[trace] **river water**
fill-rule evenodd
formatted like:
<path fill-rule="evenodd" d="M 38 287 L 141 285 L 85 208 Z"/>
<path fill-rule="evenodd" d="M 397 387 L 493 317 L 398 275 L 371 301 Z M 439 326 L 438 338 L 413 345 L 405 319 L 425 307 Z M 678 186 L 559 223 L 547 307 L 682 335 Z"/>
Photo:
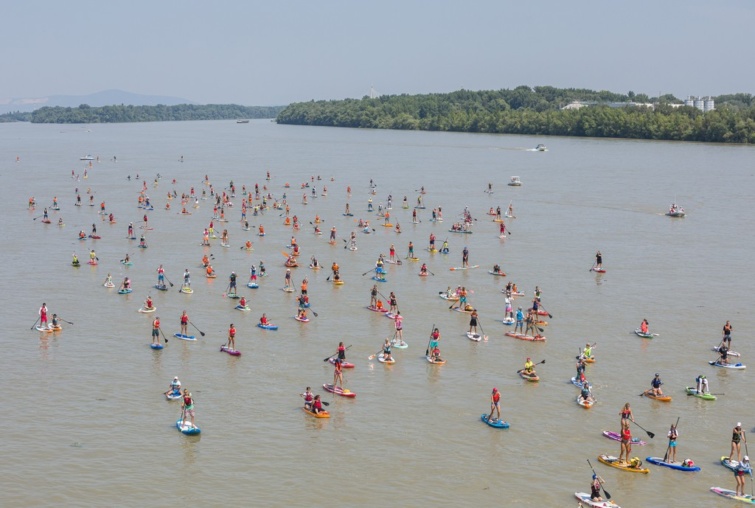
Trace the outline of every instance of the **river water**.
<path fill-rule="evenodd" d="M 294 127 L 254 120 L 248 124 L 200 122 L 76 126 L 0 124 L 1 203 L 6 238 L 0 369 L 3 373 L 4 451 L 0 474 L 0 497 L 4 506 L 78 505 L 205 506 L 422 506 L 426 505 L 575 506 L 574 491 L 589 491 L 591 459 L 616 502 L 625 506 L 725 506 L 732 503 L 707 491 L 712 485 L 734 489 L 734 477 L 717 462 L 728 452 L 732 427 L 739 421 L 751 430 L 754 390 L 747 385 L 750 373 L 709 367 L 725 320 L 734 325 L 733 348 L 751 363 L 753 220 L 747 204 L 755 193 L 754 148 L 743 146 Z M 339 262 L 345 285 L 327 283 L 328 270 L 294 269 L 296 285 L 306 274 L 314 315 L 306 325 L 294 321 L 295 296 L 282 291 L 284 252 L 292 234 L 276 210 L 248 220 L 266 227 L 265 239 L 240 229 L 240 195 L 227 213 L 231 247 L 200 247 L 201 235 L 213 212 L 208 199 L 189 217 L 163 209 L 168 191 L 202 190 L 205 173 L 217 189 L 266 184 L 277 198 L 287 189 L 291 210 L 307 226 L 296 234 L 305 261 L 314 254 L 324 266 Z M 679 458 L 692 458 L 703 471 L 687 474 L 650 465 L 650 475 L 631 475 L 597 463 L 598 453 L 618 454 L 620 445 L 601 436 L 601 430 L 619 430 L 619 409 L 629 400 L 638 424 L 658 435 L 652 440 L 637 426 L 632 434 L 651 442 L 631 455 L 664 456 L 668 426 L 680 417 Z M 402 258 L 410 240 L 434 276 L 418 277 L 418 263 L 391 265 L 379 291 L 397 293 L 409 349 L 393 351 L 398 362 L 390 367 L 367 359 L 392 332 L 392 321 L 365 309 L 373 282 L 364 274 L 393 242 Z M 537 284 L 549 317 L 545 343 L 528 343 L 504 337 L 502 288 L 509 278 L 528 294 L 514 303 L 526 307 Z M 148 348 L 152 315 L 136 313 L 146 295 L 152 294 L 166 332 L 176 333 L 182 309 L 206 335 L 194 344 L 174 339 L 159 353 Z M 200 437 L 185 437 L 173 427 L 181 408 L 161 395 L 176 374 L 195 396 Z M 437 292 L 460 284 L 473 290 L 469 301 L 478 309 L 488 342 L 467 341 L 468 316 L 450 311 Z M 575 405 L 574 357 L 585 341 L 596 342 L 597 362 L 586 369 L 598 402 L 589 412 Z M 342 341 L 351 346 L 346 357 L 357 366 L 344 377 L 357 399 L 336 398 L 320 387 L 333 379 L 331 366 L 322 361 Z M 149 213 L 148 250 L 125 238 L 127 223 L 143 219 L 136 200 L 145 179 L 155 210 Z M 330 404 L 331 419 L 316 420 L 301 412 L 299 395 L 308 384 Z M 152 290 L 159 263 L 176 285 L 186 267 L 192 272 L 194 295 Z M 54 336 L 29 329 L 42 302 L 71 324 Z M 491 429 L 479 421 L 494 386 L 499 387 L 508 430 Z M 512 202 L 517 218 L 507 222 L 512 235 L 502 241 L 486 210 Z M 223 295 L 231 270 L 239 274 L 240 292 L 250 298 L 251 313 L 241 313 Z M 371 196 L 376 206 L 393 194 L 392 220 L 403 227 L 399 236 L 365 209 Z M 712 393 L 724 393 L 713 403 L 685 396 L 684 389 L 701 373 L 709 376 Z M 429 365 L 423 357 L 432 325 L 441 328 L 444 366 Z M 116 225 L 100 221 L 96 206 L 74 207 L 76 186 L 87 203 L 87 188 L 115 214 Z M 448 227 L 467 205 L 477 220 L 471 235 L 449 234 Z M 373 220 L 374 234 L 357 233 L 358 252 L 342 248 L 358 217 Z M 639 397 L 659 371 L 671 404 Z M 269 273 L 257 291 L 245 288 L 250 265 L 263 260 Z M 135 293 L 122 297 L 101 285 L 109 271 L 117 282 L 129 275 Z M 540 383 L 526 383 L 515 374 L 528 356 L 539 362 Z M 238 359 L 218 352 L 231 321 L 238 330 Z M 421 185 L 427 190 L 418 225 L 400 205 L 403 195 L 414 205 Z M 449 256 L 425 252 L 430 232 L 451 244 Z M 198 265 L 204 252 L 212 252 L 218 279 L 205 280 Z M 48 226 L 35 219 L 55 195 L 61 205 Z M 298 187 L 318 174 L 317 194 L 327 185 L 328 196 L 313 199 Z M 645 341 L 631 333 L 645 317 L 659 337 Z M 101 264 L 71 268 L 71 253 L 85 259 L 94 248 Z M 78 242 L 76 233 L 94 223 L 102 240 Z M 254 327 L 262 311 L 281 327 L 276 333 Z M 100 157 L 80 182 L 70 178 L 88 167 L 78 158 L 89 153 Z M 465 245 L 478 269 L 456 272 Z M 663 216 L 672 200 L 689 212 L 683 220 Z M 590 272 L 596 250 L 602 250 L 606 275 Z M 322 216 L 324 236 L 314 236 L 309 221 Z M 429 222 L 433 206 L 442 206 L 445 223 Z M 509 277 L 492 277 L 486 271 L 499 262 Z M 326 243 L 332 225 L 339 231 L 336 247 Z M 513 174 L 525 182 L 519 189 L 505 185 Z M 253 253 L 239 249 L 247 238 L 255 242 Z M 118 263 L 128 252 L 134 261 L 130 268 Z M 355 217 L 341 216 L 347 199 Z M 30 195 L 42 206 L 26 210 Z M 528 150 L 543 141 L 548 152 Z"/>

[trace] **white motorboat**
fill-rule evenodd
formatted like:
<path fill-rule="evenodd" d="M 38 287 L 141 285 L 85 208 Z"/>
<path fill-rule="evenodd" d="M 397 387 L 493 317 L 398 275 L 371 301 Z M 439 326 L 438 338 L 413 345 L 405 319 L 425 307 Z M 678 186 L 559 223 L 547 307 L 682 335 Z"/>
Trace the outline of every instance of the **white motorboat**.
<path fill-rule="evenodd" d="M 510 186 L 520 186 L 523 184 L 522 183 L 519 176 L 512 176 L 508 184 Z"/>

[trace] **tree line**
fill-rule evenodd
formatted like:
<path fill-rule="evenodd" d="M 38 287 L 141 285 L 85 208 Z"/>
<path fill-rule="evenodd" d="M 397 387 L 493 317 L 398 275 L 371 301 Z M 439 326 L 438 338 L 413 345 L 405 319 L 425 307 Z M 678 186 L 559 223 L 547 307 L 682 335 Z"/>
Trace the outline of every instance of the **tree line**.
<path fill-rule="evenodd" d="M 716 110 L 705 113 L 693 107 L 679 106 L 683 102 L 671 95 L 651 98 L 643 94 L 620 94 L 604 91 L 521 86 L 512 90 L 482 91 L 462 90 L 446 94 L 400 95 L 332 101 L 315 101 L 291 104 L 282 110 L 275 121 L 285 124 L 364 128 L 469 132 L 512 134 L 574 136 L 736 143 L 755 143 L 755 99 L 747 93 L 716 97 Z M 639 106 L 609 107 L 607 103 L 630 103 L 655 103 L 655 108 Z M 577 100 L 590 105 L 579 109 L 561 109 L 566 105 Z"/>
<path fill-rule="evenodd" d="M 118 105 L 98 107 L 93 107 L 83 104 L 75 108 L 65 107 L 44 107 L 29 113 L 9 113 L 5 115 L 0 115 L 0 121 L 30 121 L 34 123 L 116 123 L 139 122 L 207 120 L 248 119 L 275 118 L 284 107 L 280 106 L 244 106 L 232 104 L 216 105 L 192 105 L 186 104 L 170 106 L 163 105 L 147 106 Z"/>

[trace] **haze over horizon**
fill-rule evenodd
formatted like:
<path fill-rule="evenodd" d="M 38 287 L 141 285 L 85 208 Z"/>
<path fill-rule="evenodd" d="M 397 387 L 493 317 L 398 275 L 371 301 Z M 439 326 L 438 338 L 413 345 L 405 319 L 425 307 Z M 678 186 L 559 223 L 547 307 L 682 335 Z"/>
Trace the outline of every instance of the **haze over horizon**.
<path fill-rule="evenodd" d="M 387 0 L 377 3 L 339 1 L 313 2 L 157 2 L 138 0 L 127 4 L 74 0 L 67 2 L 11 2 L 3 9 L 7 22 L 0 34 L 0 54 L 5 67 L 0 98 L 39 97 L 54 95 L 85 95 L 114 88 L 140 94 L 182 97 L 197 103 L 234 103 L 246 105 L 281 105 L 299 101 L 363 97 L 373 85 L 378 94 L 444 93 L 463 88 L 473 90 L 512 88 L 521 85 L 607 90 L 619 93 L 673 94 L 678 97 L 754 92 L 755 71 L 746 61 L 748 32 L 755 17 L 755 4 L 746 0 L 726 0 L 713 4 L 699 0 L 625 3 L 588 0 L 580 2 L 479 0 L 463 3 L 442 0 L 431 2 Z"/>

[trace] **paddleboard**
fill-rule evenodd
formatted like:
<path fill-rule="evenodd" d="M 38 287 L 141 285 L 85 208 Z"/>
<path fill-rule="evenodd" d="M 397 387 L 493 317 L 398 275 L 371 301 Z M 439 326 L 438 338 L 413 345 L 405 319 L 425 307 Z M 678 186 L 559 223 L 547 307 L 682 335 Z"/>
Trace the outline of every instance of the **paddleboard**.
<path fill-rule="evenodd" d="M 653 394 L 649 392 L 645 392 L 643 395 L 648 398 L 665 402 L 669 402 L 673 399 L 671 398 L 673 397 L 664 395 L 659 396 L 653 395 Z"/>
<path fill-rule="evenodd" d="M 306 323 L 310 321 L 308 317 L 305 317 L 301 318 L 298 316 L 294 316 L 294 319 L 301 322 Z"/>
<path fill-rule="evenodd" d="M 444 293 L 440 293 L 439 296 L 441 298 L 448 301 L 458 301 L 460 297 L 456 296 L 450 296 Z"/>
<path fill-rule="evenodd" d="M 532 341 L 545 341 L 547 337 L 539 335 L 537 336 L 532 336 L 511 332 L 506 332 L 504 335 L 515 338 L 519 340 Z"/>
<path fill-rule="evenodd" d="M 242 297 L 236 293 L 228 293 L 227 296 L 230 299 L 239 299 Z"/>
<path fill-rule="evenodd" d="M 436 365 L 442 365 L 446 363 L 446 361 L 441 359 L 436 361 L 430 356 L 425 356 L 427 362 Z"/>
<path fill-rule="evenodd" d="M 709 361 L 708 363 L 713 366 L 723 368 L 734 369 L 741 370 L 746 368 L 745 364 L 740 363 L 732 364 L 722 364 L 717 361 Z"/>
<path fill-rule="evenodd" d="M 158 290 L 163 291 L 167 291 L 168 289 L 167 285 L 163 284 L 162 285 L 156 284 L 153 287 Z"/>
<path fill-rule="evenodd" d="M 282 291 L 290 293 L 295 291 L 295 289 L 291 286 L 284 286 L 282 289 Z"/>
<path fill-rule="evenodd" d="M 409 344 L 404 341 L 398 341 L 394 340 L 390 342 L 394 348 L 401 349 L 405 349 L 409 347 L 408 345 Z"/>
<path fill-rule="evenodd" d="M 487 341 L 488 337 L 475 333 L 470 332 L 466 332 L 466 334 L 467 338 L 472 341 L 479 342 L 483 340 Z"/>
<path fill-rule="evenodd" d="M 151 308 L 147 308 L 141 307 L 139 310 L 138 308 L 138 312 L 143 313 L 151 313 L 156 311 L 156 306 L 152 306 Z"/>
<path fill-rule="evenodd" d="M 408 260 L 414 262 L 418 262 L 420 258 L 418 257 L 407 257 Z"/>
<path fill-rule="evenodd" d="M 582 389 L 583 385 L 584 384 L 575 377 L 572 377 L 571 379 L 571 383 L 575 385 L 577 387 L 581 389 Z M 590 382 L 589 381 L 587 382 L 588 388 L 592 386 Z"/>
<path fill-rule="evenodd" d="M 267 330 L 278 330 L 278 326 L 271 323 L 265 324 L 257 323 L 257 326 L 260 328 Z"/>
<path fill-rule="evenodd" d="M 602 434 L 606 437 L 615 441 L 621 441 L 621 434 L 611 431 L 602 431 Z M 634 445 L 643 446 L 647 444 L 647 443 L 638 439 L 633 437 L 631 440 L 631 444 Z"/>
<path fill-rule="evenodd" d="M 333 280 L 333 284 L 336 285 L 343 285 L 344 283 L 344 281 L 342 280 Z"/>
<path fill-rule="evenodd" d="M 387 313 L 388 311 L 388 309 L 382 308 L 378 308 L 374 306 L 371 305 L 366 307 L 367 309 L 372 311 L 374 312 Z"/>
<path fill-rule="evenodd" d="M 252 289 L 256 289 L 259 288 L 259 284 L 258 283 L 254 283 L 250 282 L 248 284 L 247 282 L 247 287 Z"/>
<path fill-rule="evenodd" d="M 356 393 L 351 391 L 348 389 L 344 389 L 338 386 L 335 386 L 331 384 L 323 384 L 323 388 L 327 391 L 344 397 L 352 398 L 356 397 Z"/>
<path fill-rule="evenodd" d="M 378 354 L 377 358 L 379 362 L 387 364 L 392 364 L 396 363 L 396 360 L 393 358 L 390 359 L 392 360 L 385 360 L 384 353 L 379 353 L 381 354 Z"/>
<path fill-rule="evenodd" d="M 107 282 L 109 283 L 104 283 L 103 286 L 107 288 L 111 288 L 115 287 L 115 284 L 111 282 Z"/>
<path fill-rule="evenodd" d="M 638 329 L 635 329 L 634 332 L 637 335 L 643 338 L 651 339 L 656 336 L 658 336 L 658 334 L 648 333 L 647 334 L 642 332 Z"/>
<path fill-rule="evenodd" d="M 171 392 L 165 393 L 166 399 L 170 401 L 182 399 L 182 394 L 179 390 L 178 392 L 173 391 L 175 392 Z"/>
<path fill-rule="evenodd" d="M 164 348 L 164 347 L 162 344 L 152 343 L 151 342 L 150 347 L 155 350 L 160 350 Z"/>
<path fill-rule="evenodd" d="M 319 413 L 315 413 L 311 411 L 304 407 L 302 407 L 302 410 L 306 413 L 316 418 L 330 418 L 330 416 L 329 412 L 325 410 L 321 410 Z"/>
<path fill-rule="evenodd" d="M 184 287 L 183 287 L 178 291 L 185 294 L 193 294 L 193 292 L 194 292 L 192 288 Z"/>
<path fill-rule="evenodd" d="M 234 307 L 236 310 L 243 311 L 250 311 L 251 309 L 248 305 L 246 306 L 237 305 Z"/>
<path fill-rule="evenodd" d="M 498 272 L 492 271 L 494 270 L 489 270 L 488 273 L 495 276 L 506 276 L 506 274 L 505 273 L 500 271 Z"/>
<path fill-rule="evenodd" d="M 507 326 L 510 326 L 514 324 L 516 319 L 508 317 L 502 320 L 502 323 Z"/>
<path fill-rule="evenodd" d="M 605 501 L 592 501 L 590 494 L 580 492 L 576 492 L 575 496 L 584 505 L 592 507 L 607 508 L 622 508 L 615 503 L 611 501 L 603 500 Z"/>
<path fill-rule="evenodd" d="M 646 461 L 652 464 L 671 468 L 672 469 L 683 471 L 692 472 L 700 471 L 702 469 L 698 466 L 694 466 L 690 467 L 683 466 L 681 462 L 666 462 L 663 458 L 659 457 L 647 457 Z"/>
<path fill-rule="evenodd" d="M 481 265 L 472 265 L 474 266 L 462 267 L 452 267 L 448 269 L 451 271 L 457 271 L 461 270 L 474 269 L 479 267 Z"/>
<path fill-rule="evenodd" d="M 629 463 L 622 461 L 620 462 L 618 458 L 614 456 L 606 455 L 603 454 L 598 456 L 598 460 L 602 463 L 607 465 L 624 471 L 636 473 L 648 474 L 650 470 L 646 468 L 636 467 L 632 467 Z"/>
<path fill-rule="evenodd" d="M 387 282 L 387 280 L 386 278 L 382 278 L 375 276 L 373 276 L 372 279 L 373 280 L 377 282 Z"/>
<path fill-rule="evenodd" d="M 191 341 L 195 341 L 197 340 L 195 336 L 191 335 L 184 335 L 180 333 L 175 333 L 174 336 L 175 337 L 182 340 Z"/>
<path fill-rule="evenodd" d="M 190 421 L 186 421 L 186 422 L 182 424 L 182 420 L 180 417 L 176 422 L 176 428 L 181 432 L 186 435 L 197 435 L 201 433 L 200 428 L 196 426 L 192 427 Z"/>
<path fill-rule="evenodd" d="M 496 419 L 488 420 L 488 414 L 481 414 L 481 421 L 485 423 L 491 427 L 502 429 L 508 429 L 510 425 L 508 422 Z"/>
<path fill-rule="evenodd" d="M 538 382 L 539 380 L 539 376 L 535 374 L 536 375 L 531 375 L 525 374 L 523 369 L 518 371 L 517 370 L 518 375 L 522 378 L 530 382 Z"/>
<path fill-rule="evenodd" d="M 228 348 L 224 345 L 220 347 L 220 352 L 225 352 L 232 356 L 241 356 L 241 352 L 237 350 Z"/>
<path fill-rule="evenodd" d="M 597 273 L 606 273 L 606 269 L 600 268 L 592 268 L 591 270 Z"/>
<path fill-rule="evenodd" d="M 395 319 L 397 316 L 398 315 L 391 312 L 385 312 L 384 315 L 386 317 L 390 319 L 396 320 Z"/>
<path fill-rule="evenodd" d="M 355 366 L 355 364 L 346 361 L 342 361 L 341 365 L 343 369 L 344 368 L 354 368 Z M 335 364 L 335 358 L 330 358 L 329 361 L 331 364 Z"/>
<path fill-rule="evenodd" d="M 128 289 L 120 289 L 118 290 L 118 294 L 128 294 L 132 292 L 132 289 L 130 288 L 126 288 Z"/>
<path fill-rule="evenodd" d="M 730 490 L 717 487 L 711 487 L 710 490 L 715 493 L 721 496 L 726 497 L 733 500 L 739 501 L 744 503 L 755 504 L 755 497 L 750 495 L 738 496 L 735 491 Z"/>
<path fill-rule="evenodd" d="M 590 409 L 595 403 L 595 399 L 591 399 L 585 400 L 581 395 L 578 395 L 576 399 L 576 403 L 580 406 L 586 409 Z"/>
<path fill-rule="evenodd" d="M 702 394 L 698 392 L 696 388 L 688 387 L 686 387 L 685 390 L 687 394 L 700 398 L 704 400 L 716 400 L 716 396 L 709 393 L 706 393 Z"/>

